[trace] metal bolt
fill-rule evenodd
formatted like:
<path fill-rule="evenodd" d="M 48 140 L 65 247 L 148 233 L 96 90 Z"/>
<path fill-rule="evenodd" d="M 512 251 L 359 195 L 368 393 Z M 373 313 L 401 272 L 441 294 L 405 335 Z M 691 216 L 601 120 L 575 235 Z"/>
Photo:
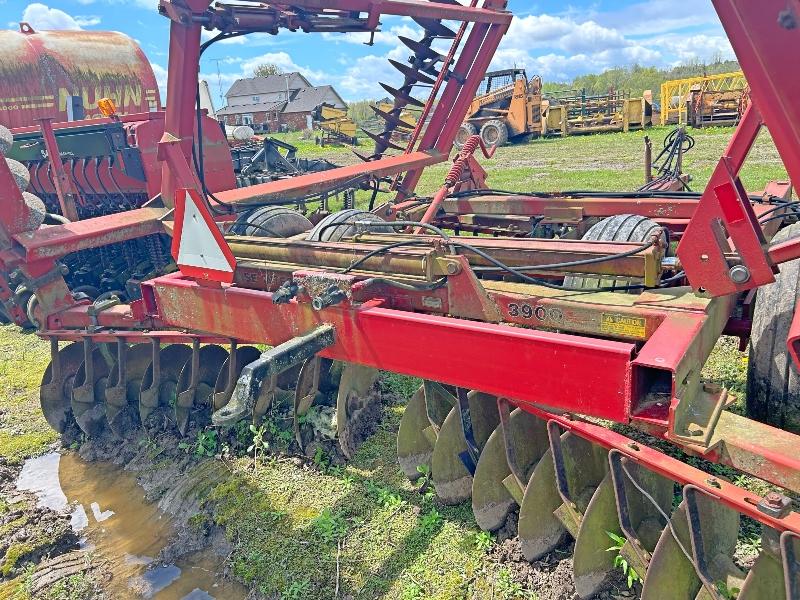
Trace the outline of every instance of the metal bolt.
<path fill-rule="evenodd" d="M 757 507 L 759 511 L 775 518 L 784 518 L 791 510 L 792 503 L 791 499 L 777 492 L 770 492 L 758 503 Z"/>
<path fill-rule="evenodd" d="M 742 265 L 734 265 L 729 271 L 729 275 L 732 281 L 738 284 L 742 284 L 746 282 L 750 279 L 750 271 L 746 266 Z"/>
<path fill-rule="evenodd" d="M 457 264 L 453 262 L 449 262 L 446 267 L 447 273 L 451 275 L 455 275 L 458 271 L 458 264 Z"/>
<path fill-rule="evenodd" d="M 781 507 L 781 499 L 782 498 L 780 494 L 776 492 L 771 492 L 766 495 L 764 499 L 765 503 L 771 506 L 776 507 Z"/>

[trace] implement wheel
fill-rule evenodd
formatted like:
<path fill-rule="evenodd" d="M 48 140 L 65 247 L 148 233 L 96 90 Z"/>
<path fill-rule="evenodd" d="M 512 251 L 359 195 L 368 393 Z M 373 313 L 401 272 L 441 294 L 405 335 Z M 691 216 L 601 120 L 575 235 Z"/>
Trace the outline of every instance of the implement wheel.
<path fill-rule="evenodd" d="M 746 404 L 748 413 L 751 417 L 778 427 L 800 432 L 800 375 L 788 351 L 786 342 L 800 288 L 800 258 L 781 265 L 775 283 L 759 288 L 756 296 L 749 355 Z M 784 241 L 800 236 L 800 224 L 795 224 L 778 231 L 772 242 Z"/>
<path fill-rule="evenodd" d="M 622 214 L 605 218 L 591 226 L 582 237 L 581 240 L 602 241 L 631 242 L 643 243 L 651 239 L 655 233 L 661 232 L 663 241 L 666 242 L 665 236 L 661 227 L 658 223 L 640 215 L 628 214 Z M 564 278 L 564 286 L 571 288 L 595 289 L 603 287 L 623 286 L 640 283 L 631 279 L 612 278 L 604 279 L 596 277 L 570 275 Z M 638 293 L 642 290 L 632 290 L 632 293 Z"/>
<path fill-rule="evenodd" d="M 455 147 L 460 150 L 471 136 L 476 135 L 478 131 L 476 127 L 473 123 L 465 122 L 460 127 L 456 135 L 454 143 Z"/>
<path fill-rule="evenodd" d="M 356 209 L 347 209 L 328 215 L 316 224 L 306 237 L 307 241 L 337 242 L 353 235 L 357 232 L 356 222 L 361 221 L 380 222 L 384 220 L 372 213 Z M 370 233 L 390 233 L 394 231 L 388 224 L 387 226 L 370 229 Z"/>
<path fill-rule="evenodd" d="M 480 135 L 484 143 L 488 147 L 495 146 L 502 146 L 508 143 L 509 135 L 508 129 L 504 121 L 500 120 L 490 120 L 481 127 Z"/>
<path fill-rule="evenodd" d="M 265 206 L 243 214 L 238 219 L 231 228 L 231 233 L 237 235 L 243 235 L 259 237 L 287 238 L 312 229 L 312 223 L 303 215 L 297 211 L 281 206 Z"/>

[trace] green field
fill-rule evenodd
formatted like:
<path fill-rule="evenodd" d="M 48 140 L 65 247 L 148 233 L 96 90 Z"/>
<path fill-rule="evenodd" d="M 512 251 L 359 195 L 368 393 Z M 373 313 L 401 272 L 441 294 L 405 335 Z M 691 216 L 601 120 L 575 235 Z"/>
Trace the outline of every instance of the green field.
<path fill-rule="evenodd" d="M 347 467 L 328 467 L 322 457 L 313 468 L 300 466 L 286 458 L 264 460 L 255 471 L 251 457 L 234 457 L 232 478 L 214 491 L 216 522 L 225 527 L 234 550 L 229 558 L 233 575 L 260 591 L 267 598 L 332 598 L 338 588 L 338 598 L 441 598 L 535 598 L 537 590 L 526 589 L 509 568 L 497 560 L 491 540 L 476 528 L 468 505 L 442 507 L 430 495 L 420 494 L 400 473 L 395 461 L 394 435 L 404 407 L 401 403 L 388 407 L 386 421 Z M 643 131 L 545 140 L 501 148 L 491 161 L 483 161 L 492 187 L 522 191 L 586 189 L 631 190 L 642 183 Z M 0 327 L 0 455 L 15 463 L 43 451 L 55 438 L 38 412 L 37 387 L 50 355 L 46 343 L 9 325 Z M 711 129 L 695 132 L 696 146 L 685 159 L 685 170 L 693 175 L 692 189 L 702 188 L 729 138 L 733 129 Z M 706 368 L 706 376 L 742 395 L 746 371 L 746 355 L 739 352 L 733 340 L 722 339 Z M 768 180 L 787 177 L 768 136 L 761 136 L 742 178 L 750 191 L 761 189 Z M 300 155 L 324 156 L 334 161 L 350 161 L 348 148 L 315 148 L 313 140 L 302 143 Z M 442 165 L 426 171 L 419 192 L 428 193 L 439 187 L 448 165 Z M 383 384 L 402 398 L 408 398 L 416 383 L 406 378 L 389 376 Z M 657 147 L 669 129 L 655 128 L 646 132 Z M 297 143 L 299 136 L 288 134 L 287 141 Z"/>

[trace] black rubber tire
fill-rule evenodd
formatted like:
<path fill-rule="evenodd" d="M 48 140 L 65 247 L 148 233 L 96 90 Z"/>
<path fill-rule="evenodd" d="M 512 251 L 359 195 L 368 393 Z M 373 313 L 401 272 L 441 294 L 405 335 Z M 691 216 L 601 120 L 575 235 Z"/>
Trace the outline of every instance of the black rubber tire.
<path fill-rule="evenodd" d="M 455 147 L 460 150 L 464 145 L 468 139 L 470 137 L 478 133 L 477 127 L 472 123 L 466 122 L 462 124 L 457 132 L 456 137 L 454 143 Z"/>
<path fill-rule="evenodd" d="M 749 352 L 746 405 L 748 415 L 757 420 L 785 429 L 800 433 L 800 375 L 787 349 L 787 338 L 800 288 L 800 258 L 780 265 L 780 271 L 774 283 L 759 288 L 756 294 Z M 783 229 L 773 238 L 773 242 L 779 242 L 800 236 L 800 222 Z"/>
<path fill-rule="evenodd" d="M 300 234 L 311 229 L 313 225 L 306 217 L 297 211 L 283 206 L 265 206 L 241 215 L 231 228 L 231 234 L 258 237 L 266 237 L 285 238 Z"/>
<path fill-rule="evenodd" d="M 640 215 L 628 214 L 623 214 L 605 218 L 591 226 L 580 239 L 595 241 L 607 241 L 644 242 L 650 239 L 657 230 L 661 232 L 666 244 L 666 238 L 660 225 L 654 221 Z M 622 286 L 640 283 L 632 278 L 626 280 L 621 278 L 603 279 L 593 277 L 573 276 L 567 276 L 564 281 L 564 285 L 571 288 L 594 289 L 601 287 Z M 639 293 L 639 290 L 631 290 L 632 293 Z"/>
<path fill-rule="evenodd" d="M 380 217 L 370 212 L 357 209 L 347 209 L 329 215 L 319 221 L 309 233 L 306 239 L 310 241 L 324 241 L 337 242 L 356 233 L 357 228 L 353 223 L 361 221 L 383 222 Z M 384 227 L 378 227 L 370 230 L 371 233 L 393 233 L 393 228 L 388 225 Z"/>
<path fill-rule="evenodd" d="M 502 146 L 508 143 L 509 135 L 508 128 L 504 121 L 500 120 L 492 120 L 485 123 L 481 128 L 480 135 L 484 143 L 488 147 L 495 146 Z"/>

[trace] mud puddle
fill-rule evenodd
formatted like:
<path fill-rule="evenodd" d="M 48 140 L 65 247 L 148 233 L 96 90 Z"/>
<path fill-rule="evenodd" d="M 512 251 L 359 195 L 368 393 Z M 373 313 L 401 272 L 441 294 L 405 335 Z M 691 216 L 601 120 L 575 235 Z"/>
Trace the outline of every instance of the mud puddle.
<path fill-rule="evenodd" d="M 188 555 L 168 564 L 156 563 L 156 559 L 175 533 L 172 523 L 158 508 L 156 504 L 147 502 L 135 476 L 109 463 L 84 461 L 74 453 L 54 453 L 26 461 L 17 481 L 17 490 L 34 492 L 40 505 L 56 511 L 70 511 L 72 527 L 80 537 L 81 550 L 104 560 L 112 577 L 106 588 L 111 598 L 144 598 L 156 600 L 243 600 L 248 593 L 243 586 L 215 577 L 225 559 L 208 551 Z"/>

